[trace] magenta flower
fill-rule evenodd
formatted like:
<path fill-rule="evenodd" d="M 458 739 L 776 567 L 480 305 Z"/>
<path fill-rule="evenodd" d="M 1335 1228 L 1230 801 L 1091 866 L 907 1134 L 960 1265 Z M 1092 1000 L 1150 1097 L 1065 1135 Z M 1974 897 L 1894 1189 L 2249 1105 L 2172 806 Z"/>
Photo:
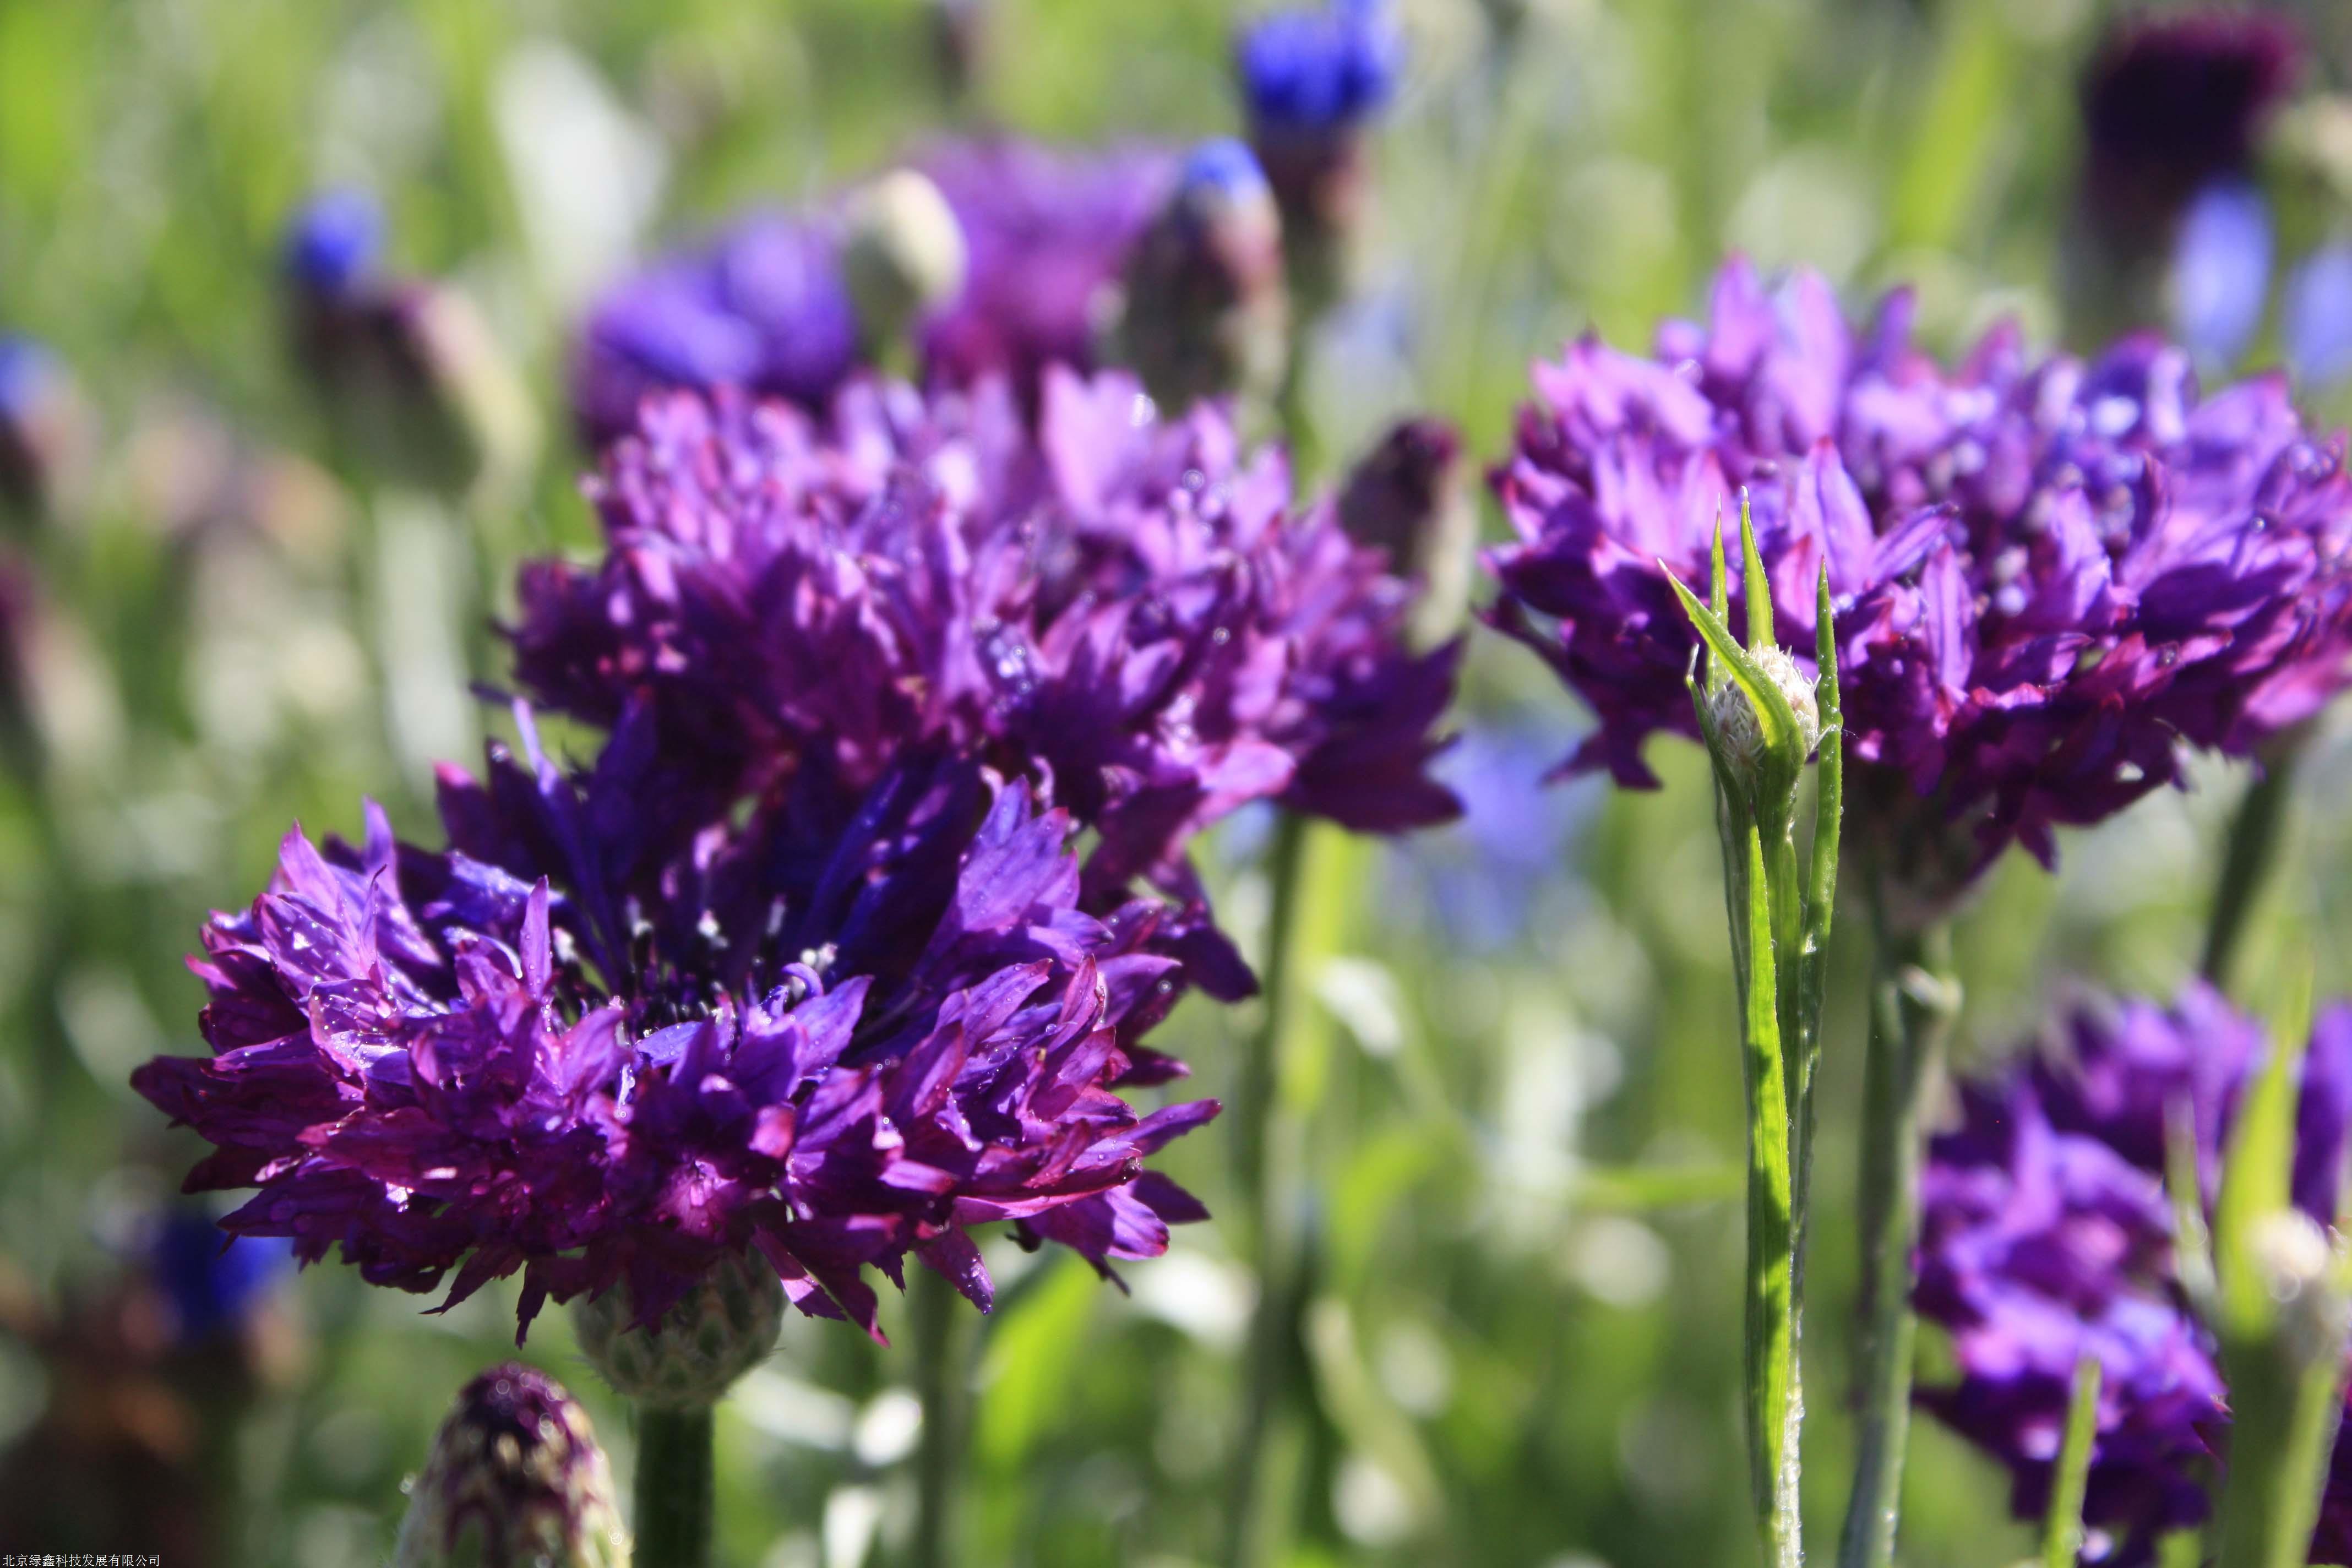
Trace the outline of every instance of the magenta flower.
<path fill-rule="evenodd" d="M 590 774 L 568 777 L 540 752 L 522 710 L 527 766 L 495 746 L 484 782 L 447 769 L 440 784 L 448 848 L 398 844 L 373 806 L 360 847 L 289 835 L 271 887 L 246 911 L 215 915 L 193 967 L 212 995 L 202 1022 L 212 1057 L 157 1058 L 133 1076 L 140 1093 L 217 1146 L 189 1177 L 190 1189 L 259 1188 L 224 1225 L 236 1235 L 287 1237 L 306 1264 L 338 1247 L 370 1281 L 422 1292 L 449 1280 L 445 1307 L 520 1270 L 524 1329 L 543 1303 L 628 1285 L 641 1321 L 652 1321 L 719 1260 L 756 1247 L 803 1310 L 876 1325 L 867 1264 L 896 1279 L 912 1251 L 986 1308 L 992 1289 L 967 1227 L 1001 1219 L 1105 1261 L 1157 1255 L 1171 1224 L 1202 1217 L 1199 1204 L 1141 1162 L 1217 1111 L 1213 1100 L 1139 1114 L 1115 1090 L 1181 1074 L 1181 1067 L 1133 1043 L 1172 997 L 1175 964 L 1150 952 L 1156 906 L 1082 914 L 1068 818 L 961 759 L 906 757 L 856 801 L 829 789 L 790 789 L 738 827 L 689 814 L 643 719 L 626 715 Z"/>
<path fill-rule="evenodd" d="M 1811 647 L 1814 576 L 1826 565 L 1838 623 L 1846 723 L 1864 827 L 1906 825 L 1921 892 L 1949 891 L 2016 838 L 2048 863 L 2056 826 L 2093 824 L 2179 775 L 2183 744 L 2241 755 L 2315 711 L 2345 683 L 2352 650 L 2352 497 L 2340 439 L 2318 440 L 2302 426 L 2281 378 L 2263 377 L 2201 398 L 2182 354 L 2151 337 L 2128 338 L 2093 362 L 2029 359 L 2013 327 L 1998 327 L 1951 369 L 1910 344 L 1908 295 L 1890 296 L 1867 331 L 1851 331 L 1823 280 L 1801 272 L 1775 295 L 1739 260 L 1718 275 L 1707 324 L 1668 322 L 1650 360 L 1587 339 L 1534 374 L 1539 402 L 1523 411 L 1516 450 L 1495 480 L 1519 539 L 1488 556 L 1503 588 L 1492 621 L 1540 653 L 1601 721 L 1567 769 L 1608 768 L 1622 784 L 1653 784 L 1640 748 L 1653 732 L 1696 733 L 1683 678 L 1695 641 L 1663 574 L 1701 588 L 1713 531 L 1749 495 L 1785 645 Z"/>

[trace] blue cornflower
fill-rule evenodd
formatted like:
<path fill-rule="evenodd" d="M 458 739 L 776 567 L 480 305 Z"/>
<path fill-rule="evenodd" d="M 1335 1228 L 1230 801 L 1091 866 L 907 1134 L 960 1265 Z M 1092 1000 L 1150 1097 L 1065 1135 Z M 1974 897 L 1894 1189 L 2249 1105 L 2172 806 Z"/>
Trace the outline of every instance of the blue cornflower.
<path fill-rule="evenodd" d="M 335 187 L 317 195 L 297 211 L 286 227 L 281 245 L 282 267 L 289 277 L 303 288 L 329 296 L 342 294 L 374 271 L 383 248 L 384 221 L 381 206 L 370 193 L 352 187 Z"/>
<path fill-rule="evenodd" d="M 1392 94 L 1402 63 L 1402 41 L 1385 0 L 1334 0 L 1319 9 L 1286 10 L 1269 15 L 1244 31 L 1237 46 L 1239 72 L 1252 118 L 1262 125 L 1293 130 L 1327 131 L 1360 124 L 1381 108 Z"/>

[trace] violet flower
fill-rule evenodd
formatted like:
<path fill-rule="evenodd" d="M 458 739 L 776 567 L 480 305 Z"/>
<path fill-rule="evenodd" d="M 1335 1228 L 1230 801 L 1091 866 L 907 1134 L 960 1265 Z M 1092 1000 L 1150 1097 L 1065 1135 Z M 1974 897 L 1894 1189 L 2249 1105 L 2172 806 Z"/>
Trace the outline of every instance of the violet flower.
<path fill-rule="evenodd" d="M 1328 502 L 1293 514 L 1285 464 L 1271 451 L 1245 459 L 1225 414 L 1204 405 L 1181 421 L 1157 421 L 1131 378 L 1108 374 L 1088 382 L 1057 367 L 1045 374 L 1040 434 L 1034 442 L 1002 384 L 968 398 L 860 383 L 840 399 L 828 424 L 724 392 L 648 403 L 637 433 L 614 445 L 591 485 L 609 548 L 594 567 L 543 560 L 525 567 L 515 641 L 518 679 L 537 701 L 601 725 L 644 703 L 667 757 L 727 796 L 762 794 L 809 770 L 862 789 L 923 742 L 978 753 L 1008 776 L 1033 777 L 1099 838 L 1086 863 L 1086 907 L 1102 912 L 1144 879 L 1189 906 L 1191 976 L 1219 996 L 1246 993 L 1248 973 L 1205 922 L 1184 846 L 1192 834 L 1248 801 L 1270 798 L 1360 831 L 1392 832 L 1454 816 L 1454 797 L 1426 773 L 1457 650 L 1411 656 L 1401 640 L 1412 591 L 1342 532 Z"/>
<path fill-rule="evenodd" d="M 1640 749 L 1653 732 L 1696 732 L 1684 679 L 1695 639 L 1663 574 L 1703 590 L 1709 542 L 1748 490 L 1785 646 L 1811 647 L 1815 575 L 1827 564 L 1839 636 L 1851 805 L 1915 898 L 1947 900 L 2014 839 L 2051 863 L 2056 826 L 2093 824 L 2179 775 L 2184 744 L 2240 755 L 2319 709 L 2345 682 L 2352 652 L 2352 494 L 2341 442 L 2306 432 L 2276 375 L 2200 396 L 2184 355 L 2150 336 L 2129 337 L 2094 361 L 2029 358 L 2014 326 L 1997 327 L 1950 369 L 1911 345 L 1909 295 L 1890 295 L 1866 330 L 1850 330 L 1825 282 L 1801 271 L 1774 294 L 1738 259 L 1717 275 L 1707 323 L 1667 322 L 1649 360 L 1586 339 L 1534 373 L 1539 402 L 1523 410 L 1516 449 L 1494 480 L 1519 539 L 1487 556 L 1503 589 L 1491 621 L 1542 655 L 1601 721 L 1563 771 L 1605 768 L 1629 787 L 1654 784 Z"/>
<path fill-rule="evenodd" d="M 1144 1156 L 1216 1113 L 1213 1100 L 1139 1115 L 1114 1092 L 1120 1083 L 1165 1081 L 1181 1067 L 1128 1042 L 1166 1008 L 1175 964 L 1151 953 L 1153 906 L 1081 914 L 1068 819 L 961 759 L 906 757 L 858 800 L 822 788 L 788 790 L 738 826 L 691 816 L 646 721 L 626 716 L 589 774 L 569 777 L 540 752 L 524 710 L 524 762 L 494 746 L 484 781 L 447 768 L 439 781 L 446 849 L 400 844 L 373 805 L 362 845 L 289 835 L 271 886 L 248 910 L 215 915 L 194 968 L 212 995 L 203 1019 L 210 1058 L 159 1058 L 133 1076 L 140 1093 L 217 1146 L 189 1177 L 190 1190 L 259 1188 L 223 1226 L 236 1236 L 288 1237 L 305 1264 L 339 1247 L 370 1282 L 423 1292 L 448 1280 L 445 1308 L 519 1270 L 523 1329 L 543 1304 L 627 1286 L 640 1322 L 651 1322 L 719 1262 L 756 1247 L 802 1310 L 876 1327 L 867 1264 L 896 1279 L 912 1251 L 985 1309 L 992 1289 L 967 1227 L 1001 1219 L 1105 1261 L 1159 1254 L 1170 1224 L 1203 1217 L 1194 1199 L 1141 1165 Z"/>
<path fill-rule="evenodd" d="M 663 259 L 611 288 L 591 310 L 574 350 L 571 383 L 573 413 L 584 442 L 595 448 L 634 427 L 639 404 L 647 395 L 669 388 L 730 385 L 819 408 L 824 405 L 859 363 L 859 324 L 841 264 L 839 226 L 828 218 L 771 212 L 744 217 L 707 242 Z"/>
<path fill-rule="evenodd" d="M 2131 17 L 2111 29 L 2083 77 L 2082 93 L 2086 210 L 2104 242 L 2126 255 L 2160 247 L 2179 214 L 2212 181 L 2241 177 L 2250 169 L 2267 121 L 2293 89 L 2302 66 L 2303 40 L 2292 21 L 2274 10 L 2213 7 Z"/>
<path fill-rule="evenodd" d="M 2175 1271 L 2164 1161 L 2167 1117 L 2191 1116 L 2200 1178 L 2213 1198 L 2229 1126 L 2242 1091 L 2266 1051 L 2260 1028 L 2200 982 L 2168 1009 L 2142 1002 L 2078 1007 L 2053 1048 L 1962 1090 L 1959 1124 L 1931 1141 L 1924 1178 L 1917 1310 L 1951 1333 L 1958 1381 L 1919 1393 L 1920 1404 L 2011 1469 L 2014 1512 L 2036 1520 L 2045 1510 L 2077 1359 L 2095 1355 L 2105 1373 L 2085 1507 L 2087 1563 L 2147 1564 L 2162 1532 L 2200 1523 L 2210 1514 L 2211 1467 L 2226 1457 L 2227 1398 L 2213 1335 L 2194 1315 Z M 2296 1203 L 2324 1223 L 2334 1215 L 2352 1101 L 2352 1005 L 2336 1005 L 2320 1018 L 2304 1068 L 2294 1189 Z M 2314 1561 L 2342 1562 L 2352 1542 L 2352 1455 L 2339 1451 Z"/>
<path fill-rule="evenodd" d="M 1085 373 L 1097 367 L 1106 331 L 1117 313 L 1118 285 L 1133 248 L 1175 185 L 1180 157 L 1156 144 L 1130 143 L 1098 151 L 1062 150 L 1006 136 L 946 142 L 923 152 L 913 162 L 946 196 L 964 232 L 969 264 L 962 293 L 924 324 L 922 346 L 926 380 L 935 387 L 970 388 L 995 376 L 1008 378 L 1029 410 L 1037 408 L 1046 367 L 1060 364 Z"/>

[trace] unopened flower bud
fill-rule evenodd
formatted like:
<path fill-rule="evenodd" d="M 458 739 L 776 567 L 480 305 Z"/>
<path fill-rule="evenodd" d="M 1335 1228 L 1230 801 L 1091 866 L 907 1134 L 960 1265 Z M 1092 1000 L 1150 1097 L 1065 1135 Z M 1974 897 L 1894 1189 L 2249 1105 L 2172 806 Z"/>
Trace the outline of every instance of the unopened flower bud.
<path fill-rule="evenodd" d="M 883 175 L 851 198 L 842 258 L 844 279 L 869 344 L 893 348 L 905 342 L 909 328 L 920 315 L 952 300 L 963 288 L 969 260 L 965 237 L 955 214 L 936 184 L 922 173 L 902 168 Z"/>
<path fill-rule="evenodd" d="M 439 1429 L 426 1468 L 415 1481 L 394 1552 L 394 1568 L 623 1568 L 630 1553 L 615 1504 L 609 1467 L 585 1413 L 556 1380 L 530 1366 L 510 1363 L 493 1367 L 465 1385 Z"/>
<path fill-rule="evenodd" d="M 1168 204 L 1140 238 L 1129 262 L 1119 335 L 1125 356 L 1160 405 L 1174 413 L 1212 395 L 1268 392 L 1279 377 L 1287 346 L 1288 305 L 1283 273 L 1281 220 L 1273 194 L 1252 152 L 1237 141 L 1206 142 L 1190 156 Z"/>
<path fill-rule="evenodd" d="M 573 1306 L 574 1326 L 583 1352 L 620 1394 L 652 1405 L 683 1408 L 716 1403 L 734 1382 L 772 1352 L 781 1328 L 784 1292 L 775 1272 L 759 1255 L 736 1253 L 709 1272 L 650 1326 L 640 1325 L 628 1287 L 619 1286 Z"/>
<path fill-rule="evenodd" d="M 450 495 L 515 479 L 535 458 L 539 426 L 528 395 L 480 315 L 464 296 L 432 281 L 387 279 L 380 271 L 382 217 L 371 198 L 343 190 L 318 197 L 296 213 L 281 247 L 293 357 L 316 395 L 342 458 L 384 479 Z"/>
<path fill-rule="evenodd" d="M 1475 513 L 1464 489 L 1463 445 L 1459 432 L 1442 419 L 1417 416 L 1397 423 L 1350 473 L 1337 500 L 1341 527 L 1359 543 L 1385 551 L 1392 572 L 1419 581 L 1420 590 L 1412 627 L 1417 642 L 1441 640 L 1457 627 L 1467 595 Z"/>
<path fill-rule="evenodd" d="M 995 32 L 996 0 L 931 0 L 929 10 L 935 63 L 944 92 L 950 104 L 962 106 L 973 99 L 987 76 Z"/>
<path fill-rule="evenodd" d="M 1753 702 L 1737 681 L 1728 681 L 1709 697 L 1710 713 L 1718 740 L 1734 767 L 1742 772 L 1751 771 L 1760 763 L 1765 748 L 1761 720 Z M 1783 696 L 1796 718 L 1801 755 L 1810 756 L 1820 739 L 1820 721 L 1812 680 L 1803 675 L 1789 654 L 1777 647 L 1767 647 L 1748 656 Z"/>
<path fill-rule="evenodd" d="M 1237 43 L 1236 64 L 1255 148 L 1279 204 L 1292 285 L 1301 310 L 1320 310 L 1344 285 L 1350 241 L 1360 226 L 1370 192 L 1364 155 L 1364 128 L 1392 94 L 1402 58 L 1402 39 L 1385 0 L 1332 0 L 1318 8 L 1286 10 L 1268 16 L 1247 29 Z"/>
<path fill-rule="evenodd" d="M 2294 1365 L 2305 1370 L 2341 1353 L 2347 1321 L 2347 1300 L 2332 1247 L 2324 1230 L 2300 1209 L 2287 1208 L 2262 1215 L 2250 1235 L 2252 1258 L 2275 1311 L 2282 1343 Z"/>
<path fill-rule="evenodd" d="M 87 476 L 94 446 L 89 412 L 64 363 L 44 344 L 25 337 L 0 337 L 0 505 L 17 516 L 36 520 L 54 512 Z"/>

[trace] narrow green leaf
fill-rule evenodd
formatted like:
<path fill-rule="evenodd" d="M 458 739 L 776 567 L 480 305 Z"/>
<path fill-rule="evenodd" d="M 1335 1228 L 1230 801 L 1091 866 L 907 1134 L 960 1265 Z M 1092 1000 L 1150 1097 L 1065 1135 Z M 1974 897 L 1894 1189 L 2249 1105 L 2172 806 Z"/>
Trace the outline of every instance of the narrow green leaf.
<path fill-rule="evenodd" d="M 2095 1357 L 2085 1354 L 2079 1359 L 2074 1371 L 2066 1430 L 2044 1523 L 2043 1568 L 2074 1568 L 2083 1546 L 2083 1505 L 2096 1434 L 2102 1368 Z"/>
<path fill-rule="evenodd" d="M 1711 553 L 1709 606 L 1717 620 L 1727 627 L 1729 616 L 1728 573 L 1725 551 L 1721 512 L 1718 507 L 1714 527 Z M 1729 671 L 1717 661 L 1710 661 L 1708 691 L 1710 695 L 1719 691 L 1730 680 Z"/>
<path fill-rule="evenodd" d="M 1776 646 L 1774 612 L 1768 576 L 1761 561 L 1753 527 L 1748 493 L 1744 486 L 1740 493 L 1740 530 L 1743 580 L 1748 648 L 1751 652 Z"/>
<path fill-rule="evenodd" d="M 1843 792 L 1843 728 L 1832 614 L 1825 565 L 1817 593 L 1817 706 L 1821 718 L 1812 843 L 1803 902 L 1802 934 L 1797 956 L 1795 1060 L 1790 1084 L 1793 1105 L 1793 1194 L 1797 1236 L 1795 1291 L 1799 1310 L 1802 1313 L 1815 1119 L 1814 1087 L 1821 1054 L 1821 1019 L 1826 986 L 1827 947 L 1832 929 L 1842 839 Z"/>

